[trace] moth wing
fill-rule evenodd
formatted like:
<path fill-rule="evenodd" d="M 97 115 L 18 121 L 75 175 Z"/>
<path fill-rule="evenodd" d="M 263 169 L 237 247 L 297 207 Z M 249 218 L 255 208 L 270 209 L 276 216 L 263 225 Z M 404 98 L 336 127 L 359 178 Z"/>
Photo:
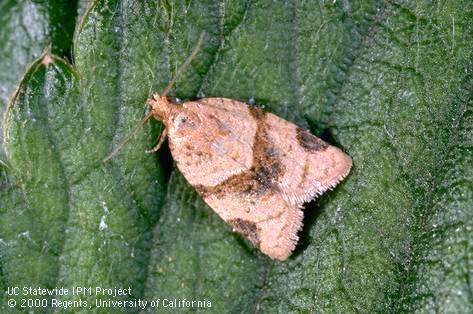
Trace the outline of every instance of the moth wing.
<path fill-rule="evenodd" d="M 285 120 L 255 107 L 249 107 L 244 103 L 224 98 L 205 98 L 195 102 L 185 102 L 172 120 L 167 122 L 171 151 L 179 169 L 190 183 L 201 195 L 210 207 L 215 211 L 238 232 L 245 236 L 264 253 L 276 259 L 284 260 L 290 255 L 298 239 L 297 232 L 301 228 L 303 215 L 300 209 L 303 203 L 333 187 L 347 175 L 351 167 L 351 158 L 339 149 L 324 142 L 308 132 Z"/>
<path fill-rule="evenodd" d="M 284 174 L 280 177 L 278 183 L 286 200 L 293 204 L 299 205 L 312 199 L 328 190 L 333 188 L 348 175 L 352 165 L 352 161 L 350 157 L 337 147 L 328 144 L 308 132 L 285 120 L 280 118 L 268 112 L 266 116 L 267 132 L 270 140 L 280 153 L 279 157 L 286 170 Z"/>
<path fill-rule="evenodd" d="M 298 232 L 302 226 L 303 213 L 299 207 L 284 200 L 279 193 L 268 193 L 255 199 L 251 197 L 243 197 L 237 193 L 212 193 L 202 195 L 207 204 L 224 220 L 237 232 L 244 236 L 265 254 L 275 259 L 284 260 L 288 258 L 293 250 L 298 240 Z"/>
<path fill-rule="evenodd" d="M 232 176 L 239 174 L 251 167 L 253 160 L 253 146 L 256 129 L 256 123 L 251 116 L 245 103 L 225 98 L 204 98 L 199 100 L 182 103 L 182 108 L 167 122 L 170 148 L 179 169 L 192 186 L 213 186 Z"/>

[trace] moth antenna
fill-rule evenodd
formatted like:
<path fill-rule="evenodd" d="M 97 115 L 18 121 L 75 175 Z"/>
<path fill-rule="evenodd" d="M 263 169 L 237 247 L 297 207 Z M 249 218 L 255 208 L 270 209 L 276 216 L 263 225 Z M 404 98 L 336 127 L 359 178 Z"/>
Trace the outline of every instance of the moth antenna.
<path fill-rule="evenodd" d="M 1 160 L 0 161 L 0 166 L 7 168 L 10 168 L 8 164 L 5 162 Z"/>
<path fill-rule="evenodd" d="M 189 65 L 196 56 L 200 50 L 205 36 L 205 32 L 206 31 L 202 32 L 196 45 L 194 49 L 190 55 L 186 60 L 178 69 L 173 79 L 171 80 L 163 91 L 161 95 L 163 97 L 167 95 L 170 91 L 176 81 L 182 73 Z"/>
<path fill-rule="evenodd" d="M 106 162 L 115 156 L 118 152 L 135 134 L 138 130 L 142 128 L 147 121 L 153 116 L 153 111 L 150 111 L 130 132 L 112 151 L 107 157 L 102 160 L 102 162 Z"/>
<path fill-rule="evenodd" d="M 182 73 L 189 65 L 196 56 L 200 50 L 204 40 L 205 36 L 205 32 L 202 32 L 196 45 L 194 49 L 190 55 L 182 65 L 178 69 L 174 77 L 168 84 L 160 96 L 165 97 L 174 85 L 176 81 Z M 102 162 L 106 162 L 115 156 L 118 152 L 134 135 L 138 130 L 142 128 L 147 121 L 153 116 L 153 111 L 150 111 L 132 130 L 112 151 L 107 157 L 102 160 Z M 163 137 L 162 135 L 157 146 L 159 148 L 166 136 L 165 133 Z M 150 151 L 155 151 L 158 149 L 153 149 Z"/>

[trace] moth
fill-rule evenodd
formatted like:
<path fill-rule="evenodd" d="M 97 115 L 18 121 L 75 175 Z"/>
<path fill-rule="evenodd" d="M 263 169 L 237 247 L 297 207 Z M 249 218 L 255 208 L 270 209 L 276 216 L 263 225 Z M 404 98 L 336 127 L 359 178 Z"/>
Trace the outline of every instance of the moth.
<path fill-rule="evenodd" d="M 151 117 L 163 122 L 165 127 L 158 143 L 151 151 L 157 151 L 167 136 L 172 156 L 179 170 L 210 207 L 237 232 L 244 236 L 264 253 L 274 259 L 283 260 L 287 259 L 293 251 L 298 240 L 298 232 L 302 226 L 303 213 L 301 208 L 304 203 L 334 187 L 349 174 L 352 164 L 351 158 L 340 149 L 329 144 L 292 123 L 259 108 L 236 100 L 220 97 L 211 97 L 180 103 L 167 96 L 180 73 L 188 66 L 197 53 L 203 40 L 202 35 L 197 46 L 162 93 L 153 95 L 147 102 L 151 110 L 136 129 L 140 127 Z"/>

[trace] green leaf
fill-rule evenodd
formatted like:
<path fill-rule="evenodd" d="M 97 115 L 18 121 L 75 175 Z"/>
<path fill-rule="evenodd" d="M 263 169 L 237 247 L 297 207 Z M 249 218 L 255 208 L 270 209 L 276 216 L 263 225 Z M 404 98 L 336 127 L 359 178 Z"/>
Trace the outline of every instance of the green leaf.
<path fill-rule="evenodd" d="M 27 285 L 50 287 L 92 286 L 131 287 L 133 295 L 117 297 L 122 300 L 179 299 L 209 301 L 213 312 L 472 312 L 471 288 L 473 180 L 473 106 L 472 93 L 473 4 L 468 1 L 356 1 L 302 2 L 290 1 L 120 1 L 105 0 L 92 3 L 78 28 L 74 44 L 74 66 L 47 53 L 29 68 L 7 114 L 8 181 L 0 196 L 0 288 Z M 312 130 L 349 153 L 355 163 L 351 175 L 333 191 L 306 205 L 305 224 L 299 245 L 292 257 L 284 263 L 270 260 L 233 232 L 203 201 L 167 159 L 165 149 L 154 157 L 143 153 L 156 140 L 162 125 L 155 123 L 138 132 L 113 160 L 104 165 L 101 161 L 146 113 L 144 102 L 154 91 L 161 91 L 191 51 L 201 31 L 208 33 L 203 49 L 174 87 L 173 95 L 187 100 L 201 96 L 223 96 L 263 105 L 265 109 Z M 91 304 L 99 297 L 87 296 L 82 298 Z M 62 298 L 78 300 L 78 295 Z M 6 310 L 6 295 L 1 306 Z"/>
<path fill-rule="evenodd" d="M 159 166 L 153 156 L 143 154 L 144 146 L 138 144 L 126 154 L 126 162 L 103 165 L 102 160 L 104 156 L 100 150 L 91 150 L 96 145 L 105 145 L 93 132 L 98 120 L 105 122 L 104 128 L 111 128 L 116 121 L 103 119 L 110 112 L 105 109 L 93 111 L 94 116 L 84 105 L 89 104 L 100 109 L 100 99 L 93 101 L 82 98 L 81 87 L 78 74 L 64 61 L 46 53 L 40 60 L 36 61 L 26 74 L 8 111 L 6 139 L 11 185 L 1 212 L 0 228 L 3 289 L 12 286 L 53 287 L 57 285 L 71 288 L 76 286 L 131 287 L 134 294 L 125 298 L 141 296 L 148 262 L 151 233 L 162 200 L 164 179 Z M 81 298 L 70 293 L 63 300 Z M 93 305 L 95 295 L 83 299 Z M 6 296 L 1 305 L 6 307 Z M 20 305 L 21 294 L 17 299 Z"/>
<path fill-rule="evenodd" d="M 72 39 L 77 11 L 77 1 L 54 0 L 50 1 L 28 1 L 5 0 L 0 3 L 0 115 L 2 117 L 6 106 L 27 67 L 32 61 L 40 56 L 43 51 L 49 47 L 55 54 L 66 57 L 70 57 Z M 0 160 L 3 160 L 3 133 L 2 128 L 3 118 L 0 122 Z"/>

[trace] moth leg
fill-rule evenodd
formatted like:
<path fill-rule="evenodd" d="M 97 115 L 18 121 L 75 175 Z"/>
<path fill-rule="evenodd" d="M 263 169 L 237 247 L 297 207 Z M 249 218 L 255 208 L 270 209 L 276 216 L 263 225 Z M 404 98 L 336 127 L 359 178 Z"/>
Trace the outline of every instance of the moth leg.
<path fill-rule="evenodd" d="M 164 129 L 160 136 L 158 143 L 157 142 L 156 146 L 149 150 L 146 150 L 146 153 L 153 153 L 159 150 L 162 145 L 164 142 L 167 136 L 167 130 L 165 127 Z"/>

